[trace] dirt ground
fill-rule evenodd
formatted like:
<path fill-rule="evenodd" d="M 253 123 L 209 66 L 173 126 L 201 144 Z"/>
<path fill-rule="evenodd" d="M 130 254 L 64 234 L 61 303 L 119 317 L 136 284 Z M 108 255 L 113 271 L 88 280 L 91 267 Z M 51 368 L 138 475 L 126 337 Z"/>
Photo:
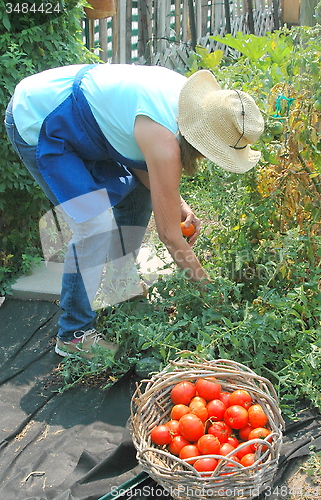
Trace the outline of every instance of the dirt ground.
<path fill-rule="evenodd" d="M 289 472 L 282 485 L 278 486 L 273 490 L 267 492 L 266 496 L 266 500 L 311 500 L 321 500 L 321 475 L 320 468 L 316 468 L 310 458 L 305 460 L 297 461 L 295 463 Z"/>

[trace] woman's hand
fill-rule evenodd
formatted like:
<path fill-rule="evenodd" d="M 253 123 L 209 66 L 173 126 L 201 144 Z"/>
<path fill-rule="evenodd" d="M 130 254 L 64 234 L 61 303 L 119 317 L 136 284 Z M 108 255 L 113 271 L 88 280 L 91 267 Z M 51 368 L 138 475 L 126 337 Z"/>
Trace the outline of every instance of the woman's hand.
<path fill-rule="evenodd" d="M 200 221 L 193 212 L 189 205 L 185 202 L 185 201 L 181 196 L 181 221 L 186 223 L 184 224 L 187 228 L 190 224 L 194 224 L 195 230 L 194 234 L 190 237 L 189 238 L 189 245 L 192 247 L 200 233 L 200 229 L 201 225 Z"/>

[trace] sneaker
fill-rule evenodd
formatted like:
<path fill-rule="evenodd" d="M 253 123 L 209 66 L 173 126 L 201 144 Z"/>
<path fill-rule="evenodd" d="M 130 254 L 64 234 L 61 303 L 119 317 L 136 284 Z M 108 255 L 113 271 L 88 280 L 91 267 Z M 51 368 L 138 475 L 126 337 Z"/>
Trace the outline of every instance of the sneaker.
<path fill-rule="evenodd" d="M 55 352 L 59 355 L 64 357 L 73 354 L 77 354 L 86 359 L 90 360 L 94 357 L 95 349 L 99 352 L 104 349 L 112 353 L 115 353 L 117 349 L 117 345 L 110 342 L 106 342 L 103 338 L 103 336 L 94 329 L 91 329 L 86 331 L 78 331 L 74 333 L 74 339 L 67 341 L 63 341 L 58 338 L 56 344 L 55 348 Z"/>

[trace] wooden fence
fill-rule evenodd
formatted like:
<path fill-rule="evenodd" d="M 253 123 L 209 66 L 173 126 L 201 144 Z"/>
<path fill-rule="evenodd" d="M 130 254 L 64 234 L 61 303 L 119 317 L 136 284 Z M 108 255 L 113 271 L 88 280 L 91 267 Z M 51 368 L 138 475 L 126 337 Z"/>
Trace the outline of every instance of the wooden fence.
<path fill-rule="evenodd" d="M 235 34 L 239 31 L 261 35 L 279 28 L 280 20 L 280 0 L 238 0 L 234 1 L 226 0 L 116 0 L 117 11 L 112 18 L 96 20 L 84 20 L 84 29 L 86 45 L 97 53 L 103 61 L 117 63 L 159 64 L 183 71 L 185 71 L 188 52 L 194 48 L 196 44 L 202 45 L 212 52 L 218 45 L 210 39 L 210 35 L 223 35 L 227 33 Z"/>

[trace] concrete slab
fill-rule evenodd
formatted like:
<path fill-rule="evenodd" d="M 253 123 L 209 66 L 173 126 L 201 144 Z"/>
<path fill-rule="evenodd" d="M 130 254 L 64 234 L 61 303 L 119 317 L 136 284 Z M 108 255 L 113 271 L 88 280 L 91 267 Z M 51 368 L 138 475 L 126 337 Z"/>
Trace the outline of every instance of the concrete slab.
<path fill-rule="evenodd" d="M 59 300 L 60 296 L 63 267 L 63 264 L 51 262 L 41 262 L 40 266 L 35 266 L 31 274 L 20 276 L 12 288 L 12 298 L 26 300 Z M 142 277 L 149 286 L 157 279 L 160 274 L 166 274 L 172 271 L 167 267 L 172 261 L 170 254 L 165 249 L 162 253 L 162 259 L 157 255 L 154 247 L 150 246 L 142 246 L 138 255 L 137 261 L 139 266 Z"/>

